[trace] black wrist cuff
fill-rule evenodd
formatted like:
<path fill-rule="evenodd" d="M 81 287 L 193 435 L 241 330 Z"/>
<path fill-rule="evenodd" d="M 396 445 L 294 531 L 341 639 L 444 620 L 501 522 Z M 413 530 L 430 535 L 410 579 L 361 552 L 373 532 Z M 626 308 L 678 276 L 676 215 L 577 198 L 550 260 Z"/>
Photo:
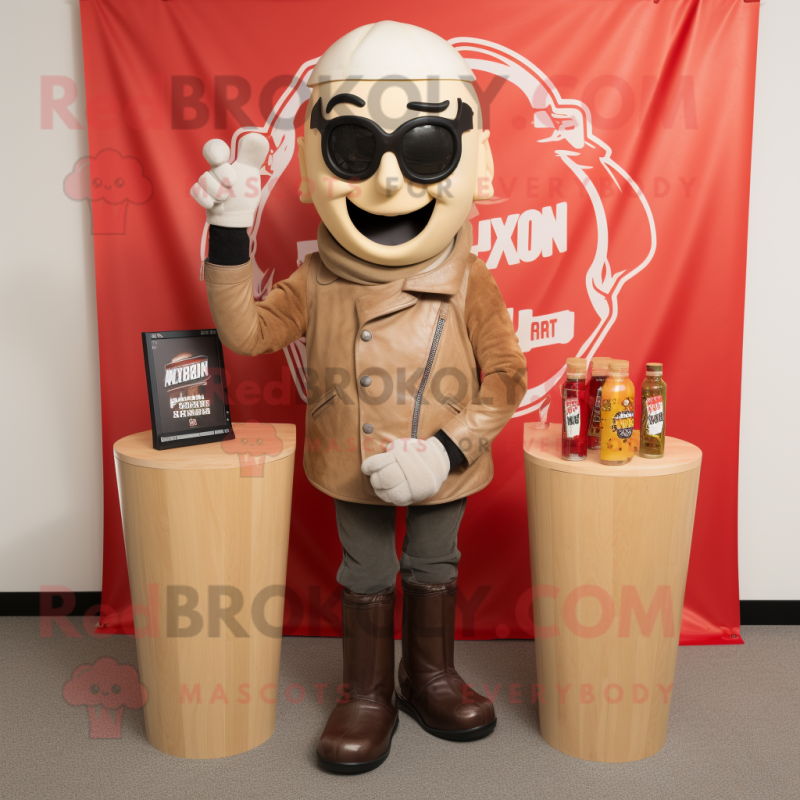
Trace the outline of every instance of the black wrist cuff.
<path fill-rule="evenodd" d="M 452 470 L 466 459 L 463 453 L 453 441 L 441 430 L 434 435 L 439 440 L 445 448 L 450 461 L 450 469 Z"/>
<path fill-rule="evenodd" d="M 249 259 L 250 243 L 246 228 L 232 228 L 209 225 L 209 252 L 208 259 L 210 263 L 221 266 L 233 266 L 245 264 Z"/>

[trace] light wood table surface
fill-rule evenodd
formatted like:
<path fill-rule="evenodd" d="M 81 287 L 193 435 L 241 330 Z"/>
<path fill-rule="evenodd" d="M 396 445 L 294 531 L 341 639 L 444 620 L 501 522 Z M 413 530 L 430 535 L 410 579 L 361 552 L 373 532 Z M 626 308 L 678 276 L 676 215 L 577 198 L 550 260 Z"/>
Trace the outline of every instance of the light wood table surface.
<path fill-rule="evenodd" d="M 132 599 L 134 605 L 140 680 L 148 692 L 144 710 L 148 740 L 167 754 L 188 758 L 216 758 L 244 752 L 262 744 L 274 731 L 281 641 L 295 445 L 294 424 L 233 424 L 236 440 L 154 451 L 150 430 L 118 440 L 114 449 Z"/>
<path fill-rule="evenodd" d="M 551 425 L 544 431 L 529 423 L 523 428 L 532 576 L 540 723 L 542 735 L 551 746 L 567 754 L 592 761 L 625 762 L 645 758 L 659 751 L 665 744 L 701 463 L 701 450 L 687 442 L 668 436 L 663 459 L 645 459 L 638 456 L 624 466 L 601 465 L 598 451 L 590 451 L 586 461 L 572 462 L 561 458 L 561 425 Z"/>

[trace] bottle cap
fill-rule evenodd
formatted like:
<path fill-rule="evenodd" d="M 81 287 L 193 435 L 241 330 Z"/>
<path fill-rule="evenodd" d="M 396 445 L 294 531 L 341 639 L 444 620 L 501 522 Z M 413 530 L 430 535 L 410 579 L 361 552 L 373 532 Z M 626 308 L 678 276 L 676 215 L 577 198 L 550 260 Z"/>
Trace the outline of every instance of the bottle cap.
<path fill-rule="evenodd" d="M 646 371 L 649 373 L 663 373 L 663 362 L 646 362 Z"/>
<path fill-rule="evenodd" d="M 629 371 L 629 360 L 619 360 L 615 359 L 610 361 L 609 366 L 609 373 L 627 375 Z"/>
<path fill-rule="evenodd" d="M 587 363 L 585 358 L 568 358 L 566 362 L 566 371 L 567 377 L 584 378 L 586 377 Z"/>
<path fill-rule="evenodd" d="M 611 359 L 607 357 L 594 357 L 591 362 L 593 375 L 601 377 L 607 375 L 609 366 Z"/>

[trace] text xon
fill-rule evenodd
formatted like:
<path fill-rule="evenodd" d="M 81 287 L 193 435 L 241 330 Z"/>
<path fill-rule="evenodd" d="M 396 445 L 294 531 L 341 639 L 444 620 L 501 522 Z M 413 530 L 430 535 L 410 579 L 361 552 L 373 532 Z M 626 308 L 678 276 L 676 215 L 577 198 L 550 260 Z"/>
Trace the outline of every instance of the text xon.
<path fill-rule="evenodd" d="M 555 211 L 549 206 L 540 210 L 530 209 L 518 214 L 513 214 L 506 218 L 481 219 L 478 224 L 478 243 L 472 250 L 476 254 L 489 252 L 489 256 L 485 259 L 488 269 L 495 269 L 504 255 L 508 265 L 515 265 L 521 262 L 532 262 L 541 256 L 548 257 L 553 255 L 554 245 L 561 254 L 567 251 L 567 202 L 556 204 Z"/>

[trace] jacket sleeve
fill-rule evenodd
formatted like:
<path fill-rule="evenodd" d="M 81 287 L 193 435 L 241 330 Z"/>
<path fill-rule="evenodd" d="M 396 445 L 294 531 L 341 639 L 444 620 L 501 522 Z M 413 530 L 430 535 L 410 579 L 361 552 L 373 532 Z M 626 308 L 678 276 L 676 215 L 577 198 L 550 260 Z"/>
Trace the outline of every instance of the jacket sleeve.
<path fill-rule="evenodd" d="M 443 430 L 462 451 L 470 465 L 486 451 L 519 406 L 527 388 L 526 362 L 500 290 L 484 262 L 476 258 L 470 265 L 465 306 L 465 318 L 468 334 L 479 369 L 483 372 L 483 381 L 479 392 L 461 412 L 444 426 Z"/>
<path fill-rule="evenodd" d="M 210 309 L 221 340 L 232 351 L 245 355 L 255 355 L 276 352 L 306 334 L 307 321 L 306 284 L 308 273 L 308 258 L 289 278 L 275 284 L 264 300 L 256 301 L 253 295 L 251 262 L 235 267 L 219 266 L 206 262 L 204 269 L 205 280 Z"/>

